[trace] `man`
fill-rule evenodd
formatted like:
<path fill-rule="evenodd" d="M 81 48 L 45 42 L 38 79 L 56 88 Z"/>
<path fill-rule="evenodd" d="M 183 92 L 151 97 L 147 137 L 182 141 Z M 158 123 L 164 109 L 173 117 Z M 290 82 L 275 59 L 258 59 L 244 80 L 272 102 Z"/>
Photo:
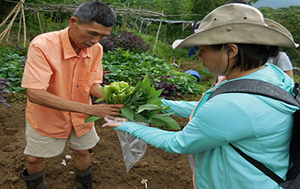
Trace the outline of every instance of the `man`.
<path fill-rule="evenodd" d="M 28 188 L 33 189 L 37 188 L 42 189 L 46 188 L 48 184 L 44 181 L 45 173 L 45 163 L 44 158 L 53 157 L 62 153 L 64 149 L 67 138 L 75 155 L 74 160 L 74 171 L 75 175 L 76 189 L 92 189 L 92 182 L 90 156 L 88 149 L 93 148 L 99 140 L 93 123 L 84 123 L 85 118 L 89 115 L 103 117 L 110 115 L 120 115 L 119 108 L 125 106 L 120 104 L 112 105 L 100 104 L 102 105 L 92 105 L 91 101 L 90 94 L 98 98 L 102 98 L 102 94 L 98 89 L 102 81 L 103 73 L 101 61 L 103 54 L 103 48 L 98 42 L 110 34 L 116 20 L 116 14 L 112 9 L 103 3 L 90 1 L 82 4 L 78 7 L 69 21 L 69 27 L 63 30 L 48 33 L 37 36 L 31 43 L 28 52 L 28 58 L 26 64 L 22 83 L 22 87 L 27 88 L 27 94 L 28 96 L 26 114 L 26 137 L 27 145 L 23 154 L 28 154 L 27 161 L 27 169 L 21 174 Z"/>

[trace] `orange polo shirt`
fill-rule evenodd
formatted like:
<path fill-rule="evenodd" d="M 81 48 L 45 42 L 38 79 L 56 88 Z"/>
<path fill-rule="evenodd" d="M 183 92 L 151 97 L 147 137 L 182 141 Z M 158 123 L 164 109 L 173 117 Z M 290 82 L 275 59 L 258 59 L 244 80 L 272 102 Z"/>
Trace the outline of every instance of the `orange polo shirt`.
<path fill-rule="evenodd" d="M 103 75 L 102 62 L 103 50 L 102 46 L 98 43 L 87 49 L 81 49 L 79 55 L 76 54 L 71 45 L 68 33 L 68 27 L 66 29 L 59 31 L 42 34 L 33 39 L 28 50 L 28 58 L 25 66 L 22 84 L 22 88 L 43 89 L 50 93 L 60 97 L 66 99 L 91 105 L 90 90 L 93 84 L 102 82 Z M 68 138 L 73 127 L 75 129 L 77 136 L 81 136 L 91 130 L 94 124 L 93 122 L 89 123 L 84 123 L 85 118 L 89 115 L 77 113 L 54 110 L 37 104 L 31 103 L 27 98 L 26 119 L 34 130 L 45 136 L 56 138 Z"/>

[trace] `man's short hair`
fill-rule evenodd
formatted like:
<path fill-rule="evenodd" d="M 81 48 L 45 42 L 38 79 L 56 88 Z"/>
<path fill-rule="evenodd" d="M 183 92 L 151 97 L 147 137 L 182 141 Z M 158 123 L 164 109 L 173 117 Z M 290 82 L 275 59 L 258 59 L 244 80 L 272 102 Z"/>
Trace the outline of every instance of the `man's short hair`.
<path fill-rule="evenodd" d="M 94 22 L 96 22 L 106 27 L 113 27 L 116 21 L 116 14 L 114 10 L 107 5 L 101 2 L 93 1 L 88 1 L 79 5 L 79 6 L 75 11 L 73 15 L 73 17 L 77 17 L 79 22 L 79 24 L 91 24 Z"/>

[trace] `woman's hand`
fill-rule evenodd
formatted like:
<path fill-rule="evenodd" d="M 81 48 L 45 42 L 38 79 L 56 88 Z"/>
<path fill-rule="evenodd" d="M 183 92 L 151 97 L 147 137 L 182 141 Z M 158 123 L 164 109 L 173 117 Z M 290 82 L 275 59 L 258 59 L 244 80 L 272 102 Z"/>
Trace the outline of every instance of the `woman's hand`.
<path fill-rule="evenodd" d="M 108 123 L 103 124 L 102 127 L 117 127 L 122 125 L 122 122 L 126 122 L 129 121 L 125 118 L 115 117 L 108 116 L 110 117 L 104 117 L 104 120 Z"/>

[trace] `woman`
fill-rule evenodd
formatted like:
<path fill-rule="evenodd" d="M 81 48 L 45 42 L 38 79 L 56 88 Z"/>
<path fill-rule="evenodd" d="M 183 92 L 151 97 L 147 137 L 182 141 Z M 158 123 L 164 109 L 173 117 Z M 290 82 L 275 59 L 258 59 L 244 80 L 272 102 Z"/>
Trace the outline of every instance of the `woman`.
<path fill-rule="evenodd" d="M 289 163 L 289 145 L 293 120 L 292 115 L 298 108 L 267 97 L 244 93 L 232 93 L 219 95 L 207 101 L 208 97 L 218 86 L 205 92 L 198 104 L 194 102 L 162 100 L 164 104 L 171 106 L 169 112 L 176 111 L 176 116 L 190 117 L 190 121 L 182 131 L 176 132 L 165 131 L 130 122 L 119 122 L 105 123 L 103 127 L 109 126 L 129 133 L 133 136 L 146 142 L 151 145 L 171 153 L 192 154 L 194 167 L 193 179 L 195 188 L 216 189 L 269 189 L 280 188 L 278 184 L 252 165 L 236 152 L 229 144 L 230 143 L 240 149 L 245 153 L 264 164 L 281 177 L 285 179 Z M 277 46 L 297 47 L 291 35 L 284 27 L 272 20 L 264 19 L 261 13 L 256 8 L 242 4 L 228 4 L 217 8 L 204 18 L 197 32 L 183 40 L 176 40 L 173 44 L 173 48 L 196 46 L 200 48 L 199 56 L 211 73 L 226 76 L 227 81 L 219 85 L 238 79 L 256 79 L 266 81 L 276 85 L 292 93 L 293 83 L 292 79 L 275 66 L 269 64 L 264 65 Z M 267 24 L 271 22 L 272 27 Z"/>
<path fill-rule="evenodd" d="M 268 60 L 268 63 L 273 64 L 277 66 L 293 79 L 294 79 L 293 68 L 293 66 L 288 56 L 285 52 L 279 52 L 277 56 L 273 57 Z"/>

